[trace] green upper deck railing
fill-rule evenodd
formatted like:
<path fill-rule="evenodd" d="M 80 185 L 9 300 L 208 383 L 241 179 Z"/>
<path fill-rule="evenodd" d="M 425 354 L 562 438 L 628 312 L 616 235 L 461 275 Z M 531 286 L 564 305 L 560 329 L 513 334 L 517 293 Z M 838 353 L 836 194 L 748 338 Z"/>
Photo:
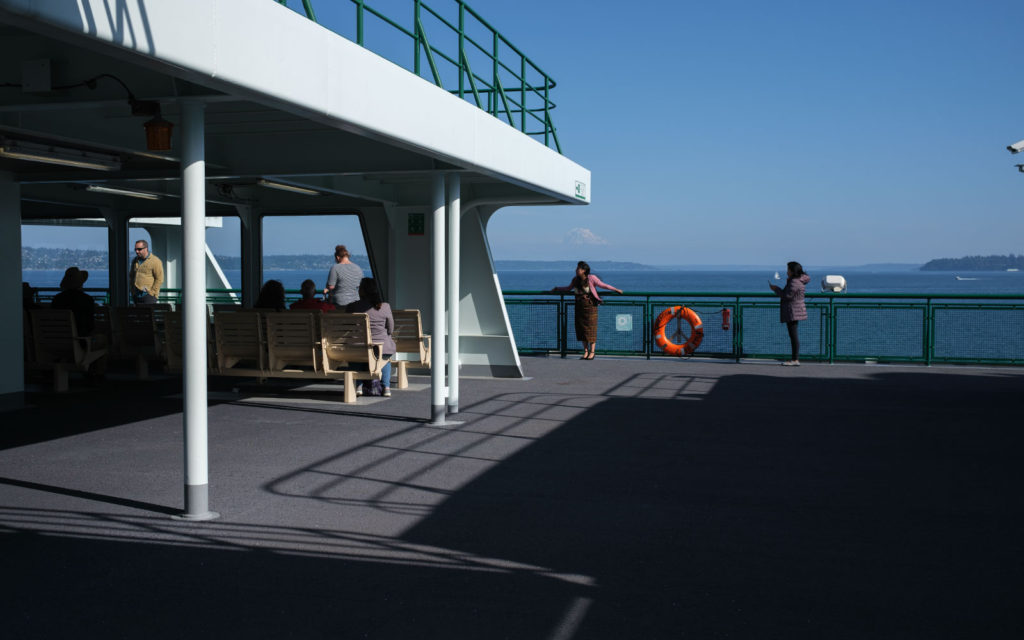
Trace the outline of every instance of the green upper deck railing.
<path fill-rule="evenodd" d="M 310 19 L 342 35 L 351 33 L 356 43 L 390 59 L 423 77 L 429 69 L 429 80 L 475 105 L 524 133 L 562 153 L 551 114 L 556 105 L 549 96 L 556 82 L 475 11 L 461 0 L 437 0 L 457 7 L 446 15 L 421 0 L 412 0 L 406 24 L 396 17 L 386 15 L 367 0 L 348 0 L 354 7 L 354 15 L 346 19 L 339 8 L 344 2 L 315 2 L 311 0 L 274 0 L 303 13 Z M 412 45 L 412 63 L 401 53 L 403 46 L 395 47 L 396 39 Z M 315 3 L 321 10 L 319 18 L 314 8 Z"/>

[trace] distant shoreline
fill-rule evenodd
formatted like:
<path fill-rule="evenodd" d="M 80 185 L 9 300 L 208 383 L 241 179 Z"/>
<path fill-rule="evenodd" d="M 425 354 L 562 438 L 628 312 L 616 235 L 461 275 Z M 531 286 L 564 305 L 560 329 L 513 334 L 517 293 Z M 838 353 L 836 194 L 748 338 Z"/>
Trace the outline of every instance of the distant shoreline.
<path fill-rule="evenodd" d="M 23 246 L 22 253 L 22 270 L 61 270 L 72 265 L 87 269 L 101 270 L 108 265 L 107 251 L 76 249 L 41 249 Z M 593 271 L 783 271 L 786 263 L 770 264 L 700 264 L 652 265 L 631 261 L 601 260 L 589 260 Z M 328 270 L 334 261 L 322 254 L 273 254 L 263 256 L 262 261 L 264 270 L 287 271 Z M 813 273 L 855 271 L 894 271 L 935 270 L 926 268 L 938 261 L 933 261 L 923 266 L 919 263 L 873 263 L 858 265 L 825 265 L 805 264 L 805 269 Z M 494 266 L 497 271 L 574 271 L 577 260 L 537 260 L 497 259 Z M 241 260 L 239 256 L 215 255 L 222 269 L 239 269 Z M 353 255 L 352 260 L 365 268 L 369 265 L 369 259 L 362 255 Z M 965 267 L 956 267 L 942 270 L 978 270 Z"/>

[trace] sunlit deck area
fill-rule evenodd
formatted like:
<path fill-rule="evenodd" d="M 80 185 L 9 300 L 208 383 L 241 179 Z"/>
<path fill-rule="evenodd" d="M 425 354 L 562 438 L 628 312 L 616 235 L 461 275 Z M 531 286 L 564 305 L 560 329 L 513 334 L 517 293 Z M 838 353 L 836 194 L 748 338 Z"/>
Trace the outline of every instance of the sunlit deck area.
<path fill-rule="evenodd" d="M 344 406 L 334 386 L 210 379 L 210 505 L 222 518 L 200 524 L 171 518 L 181 512 L 182 407 L 180 378 L 139 381 L 113 374 L 102 386 L 73 385 L 70 393 L 29 392 L 29 408 L 5 414 L 0 457 L 0 528 L 5 637 L 518 638 L 1016 637 L 1021 633 L 1022 519 L 1019 410 L 1024 374 L 1021 369 L 807 364 L 787 369 L 765 362 L 523 358 L 526 379 L 463 379 L 460 424 L 429 425 L 429 378 L 412 377 L 410 389 Z"/>

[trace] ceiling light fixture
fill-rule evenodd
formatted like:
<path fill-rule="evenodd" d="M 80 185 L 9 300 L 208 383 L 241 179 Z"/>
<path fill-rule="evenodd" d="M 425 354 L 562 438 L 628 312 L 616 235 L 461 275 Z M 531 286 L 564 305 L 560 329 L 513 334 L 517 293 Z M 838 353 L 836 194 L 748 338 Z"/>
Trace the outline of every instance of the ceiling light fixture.
<path fill-rule="evenodd" d="M 117 156 L 74 149 L 20 141 L 4 140 L 0 142 L 0 157 L 24 160 L 49 164 L 106 171 L 114 171 L 121 169 L 121 161 Z"/>
<path fill-rule="evenodd" d="M 86 191 L 93 192 L 104 193 L 131 197 L 149 200 L 158 200 L 162 197 L 158 194 L 146 192 L 120 188 L 111 187 L 100 185 L 91 184 L 86 187 Z"/>
<path fill-rule="evenodd" d="M 313 189 L 273 181 L 264 179 L 257 180 L 257 184 L 264 187 L 301 194 L 314 196 L 321 195 L 321 192 Z"/>

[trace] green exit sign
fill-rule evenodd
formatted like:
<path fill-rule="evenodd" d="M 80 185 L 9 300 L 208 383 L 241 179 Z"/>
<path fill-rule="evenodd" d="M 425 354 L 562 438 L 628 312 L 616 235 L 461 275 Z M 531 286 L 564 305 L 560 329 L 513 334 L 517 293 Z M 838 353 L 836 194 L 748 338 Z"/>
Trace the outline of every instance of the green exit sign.
<path fill-rule="evenodd" d="M 575 198 L 583 200 L 587 200 L 587 187 L 586 183 L 579 181 L 575 181 Z"/>
<path fill-rule="evenodd" d="M 408 216 L 408 235 L 413 236 L 421 236 L 425 234 L 425 213 L 410 213 Z"/>

